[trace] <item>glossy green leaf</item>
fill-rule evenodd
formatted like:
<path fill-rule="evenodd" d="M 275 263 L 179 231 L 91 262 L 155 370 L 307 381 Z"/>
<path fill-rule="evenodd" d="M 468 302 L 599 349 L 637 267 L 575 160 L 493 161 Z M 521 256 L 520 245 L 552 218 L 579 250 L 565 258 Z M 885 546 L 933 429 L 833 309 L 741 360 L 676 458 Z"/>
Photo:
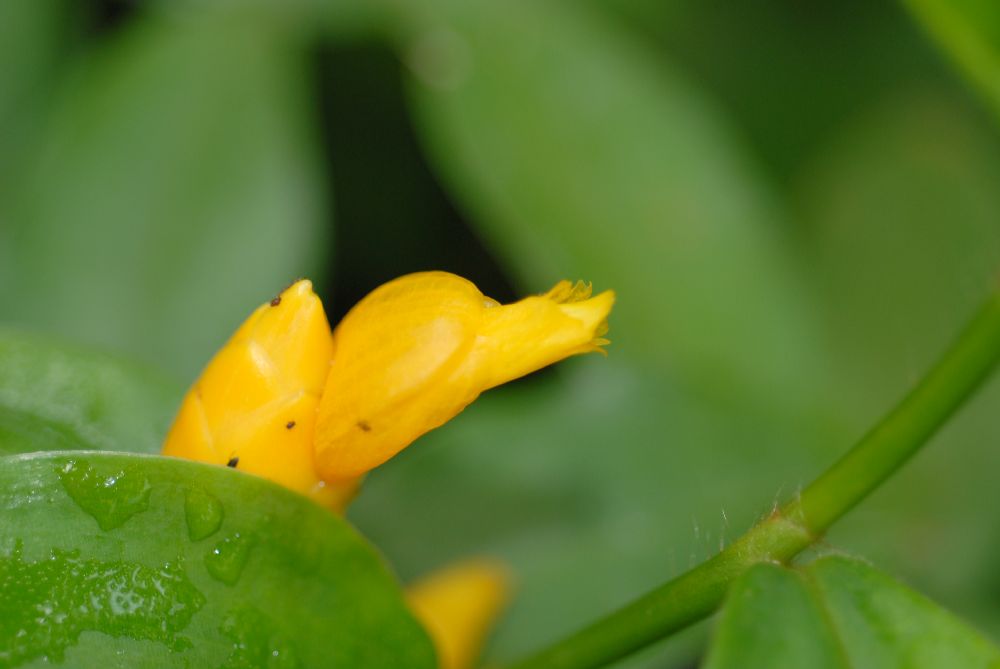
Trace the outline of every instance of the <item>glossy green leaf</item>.
<path fill-rule="evenodd" d="M 671 65 L 575 3 L 438 1 L 413 20 L 403 47 L 415 76 L 411 91 L 420 126 L 435 162 L 482 230 L 531 289 L 542 290 L 561 277 L 584 277 L 600 288 L 613 287 L 621 296 L 611 320 L 615 347 L 713 390 L 739 394 L 744 401 L 766 401 L 766 397 L 803 397 L 813 391 L 817 341 L 799 274 L 779 227 L 782 214 L 721 111 Z"/>
<path fill-rule="evenodd" d="M 14 189 L 21 196 L 10 216 L 11 280 L 0 286 L 0 307 L 4 320 L 44 328 L 81 341 L 103 344 L 191 377 L 251 309 L 299 275 L 315 275 L 321 248 L 322 185 L 305 104 L 304 46 L 264 14 L 232 12 L 140 17 L 86 61 L 62 94 Z"/>
<path fill-rule="evenodd" d="M 943 667 L 992 668 L 1000 665 L 1000 651 L 979 633 L 931 601 L 861 561 L 839 556 L 824 557 L 797 571 L 773 565 L 760 565 L 748 571 L 733 585 L 722 611 L 715 637 L 705 663 L 706 669 L 822 667 L 850 669 L 939 669 Z"/>
<path fill-rule="evenodd" d="M 405 607 L 398 585 L 376 553 L 344 521 L 306 499 L 262 479 L 224 468 L 161 457 L 87 452 L 5 457 L 0 463 L 0 667 L 224 667 L 232 669 L 338 667 L 430 669 L 436 665 L 430 640 Z"/>
<path fill-rule="evenodd" d="M 37 335 L 0 328 L 0 454 L 35 451 L 71 449 L 95 449 L 154 453 L 158 451 L 180 399 L 182 387 L 148 368 L 104 354 L 58 343 Z"/>

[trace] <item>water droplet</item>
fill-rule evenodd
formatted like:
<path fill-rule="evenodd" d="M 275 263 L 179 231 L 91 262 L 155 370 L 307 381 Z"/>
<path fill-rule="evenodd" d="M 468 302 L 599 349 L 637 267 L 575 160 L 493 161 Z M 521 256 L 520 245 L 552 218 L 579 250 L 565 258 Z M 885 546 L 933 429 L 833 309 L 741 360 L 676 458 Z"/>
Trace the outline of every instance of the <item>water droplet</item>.
<path fill-rule="evenodd" d="M 143 472 L 134 465 L 112 465 L 102 462 L 98 468 L 83 461 L 70 460 L 58 466 L 56 471 L 64 488 L 77 505 L 95 519 L 101 529 L 107 531 L 121 526 L 131 517 L 147 509 L 152 486 Z"/>
<path fill-rule="evenodd" d="M 83 559 L 78 552 L 52 550 L 48 558 L 33 562 L 23 560 L 22 547 L 19 542 L 11 552 L 0 558 L 0 635 L 0 666 L 17 666 L 32 659 L 45 657 L 57 663 L 63 660 L 65 650 L 76 643 L 83 631 L 96 631 L 112 636 L 157 641 L 176 651 L 191 647 L 191 642 L 179 634 L 206 602 L 205 597 L 191 583 L 178 563 L 174 562 L 151 568 L 136 562 Z"/>
<path fill-rule="evenodd" d="M 248 606 L 229 611 L 220 628 L 220 632 L 233 642 L 231 653 L 220 669 L 297 669 L 301 667 L 293 647 L 281 633 L 276 630 L 273 621 L 258 609 Z"/>
<path fill-rule="evenodd" d="M 218 530 L 223 520 L 224 510 L 222 503 L 214 496 L 204 491 L 192 489 L 187 492 L 185 499 L 185 513 L 190 541 L 197 541 L 209 537 Z"/>
<path fill-rule="evenodd" d="M 233 586 L 239 579 L 253 546 L 252 540 L 248 537 L 237 532 L 219 542 L 205 557 L 205 565 L 210 575 L 222 582 Z"/>

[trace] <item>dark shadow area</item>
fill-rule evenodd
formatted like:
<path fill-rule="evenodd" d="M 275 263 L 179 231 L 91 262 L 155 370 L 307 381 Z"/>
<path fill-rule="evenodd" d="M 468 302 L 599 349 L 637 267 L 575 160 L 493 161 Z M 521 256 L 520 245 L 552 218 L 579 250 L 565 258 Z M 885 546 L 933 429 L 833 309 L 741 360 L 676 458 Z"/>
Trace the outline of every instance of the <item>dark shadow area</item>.
<path fill-rule="evenodd" d="M 373 288 L 390 279 L 409 272 L 432 269 L 448 270 L 472 280 L 486 294 L 504 303 L 515 298 L 513 289 L 496 261 L 470 229 L 435 178 L 422 153 L 406 107 L 400 62 L 387 50 L 370 44 L 323 47 L 317 55 L 318 89 L 322 135 L 333 195 L 334 231 L 332 272 L 322 289 L 331 322 L 336 322 L 350 307 Z"/>
<path fill-rule="evenodd" d="M 87 21 L 86 32 L 95 37 L 104 36 L 117 30 L 130 18 L 135 14 L 139 6 L 136 2 L 129 0 L 92 0 L 87 3 L 87 11 L 80 14 L 86 14 Z"/>

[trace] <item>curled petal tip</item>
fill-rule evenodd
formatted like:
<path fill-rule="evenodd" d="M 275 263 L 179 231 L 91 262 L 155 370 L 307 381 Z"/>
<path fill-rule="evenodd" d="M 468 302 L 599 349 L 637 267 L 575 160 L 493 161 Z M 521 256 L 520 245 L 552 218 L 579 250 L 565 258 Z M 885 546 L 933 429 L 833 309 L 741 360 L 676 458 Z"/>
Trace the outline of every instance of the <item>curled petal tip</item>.
<path fill-rule="evenodd" d="M 591 296 L 592 292 L 592 283 L 579 280 L 574 283 L 567 280 L 562 280 L 543 296 L 557 303 L 574 302 L 585 300 Z"/>
<path fill-rule="evenodd" d="M 596 343 L 600 340 L 604 345 L 610 341 L 600 338 L 608 332 L 608 324 L 607 320 L 616 298 L 614 291 L 607 290 L 593 297 L 589 297 L 590 291 L 589 286 L 587 290 L 587 297 L 562 303 L 559 307 L 563 313 L 580 321 L 583 327 L 591 331 L 593 336 L 591 342 Z"/>

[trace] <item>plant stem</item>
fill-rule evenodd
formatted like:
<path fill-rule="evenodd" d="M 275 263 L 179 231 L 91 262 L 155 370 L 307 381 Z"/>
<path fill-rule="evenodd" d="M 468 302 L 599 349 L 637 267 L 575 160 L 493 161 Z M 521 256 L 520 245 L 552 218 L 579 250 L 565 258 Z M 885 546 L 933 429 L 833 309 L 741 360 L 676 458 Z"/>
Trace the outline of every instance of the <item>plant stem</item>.
<path fill-rule="evenodd" d="M 758 524 L 716 556 L 565 639 L 531 657 L 511 665 L 509 669 L 588 669 L 608 664 L 707 617 L 719 606 L 731 582 L 751 565 L 764 561 L 786 562 L 814 542 L 832 524 L 906 463 L 988 377 L 1000 358 L 1000 290 L 996 291 L 952 346 L 919 384 L 845 455 L 789 503 Z"/>

